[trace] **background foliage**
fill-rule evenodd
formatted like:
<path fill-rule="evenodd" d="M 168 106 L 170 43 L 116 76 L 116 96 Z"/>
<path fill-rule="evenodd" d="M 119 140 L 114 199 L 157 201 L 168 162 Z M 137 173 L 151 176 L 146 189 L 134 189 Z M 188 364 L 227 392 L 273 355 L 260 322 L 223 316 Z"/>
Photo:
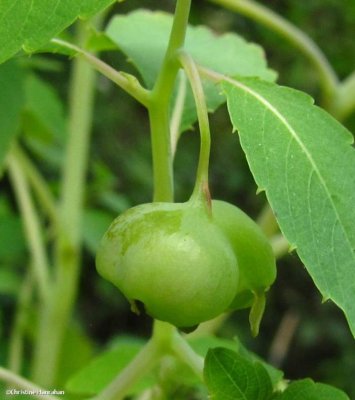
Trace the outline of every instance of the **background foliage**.
<path fill-rule="evenodd" d="M 69 363 L 62 373 L 63 382 L 76 369 L 75 358 L 83 364 L 115 339 L 118 334 L 133 334 L 144 338 L 150 334 L 151 320 L 147 317 L 138 317 L 130 312 L 128 304 L 113 286 L 99 278 L 94 267 L 94 255 L 99 238 L 113 217 L 130 206 L 151 200 L 152 186 L 148 119 L 144 109 L 103 77 L 98 78 L 94 122 L 86 196 L 84 235 L 85 239 L 84 268 L 80 283 L 80 294 L 76 310 L 77 325 L 68 332 L 66 354 L 61 355 Z M 253 340 L 250 336 L 246 312 L 233 314 L 218 331 L 222 337 L 232 338 L 237 334 L 242 343 L 284 371 L 287 378 L 296 379 L 308 376 L 317 381 L 324 381 L 345 390 L 351 398 L 355 398 L 355 385 L 353 379 L 355 368 L 355 351 L 353 339 L 341 311 L 329 303 L 321 304 L 320 295 L 295 254 L 291 253 L 278 262 L 278 279 L 269 294 L 268 305 L 259 337 Z M 54 194 L 58 191 L 59 164 L 63 154 L 65 105 L 67 97 L 69 67 L 67 60 L 59 56 L 39 55 L 21 60 L 35 71 L 26 81 L 27 93 L 22 93 L 27 110 L 22 116 L 25 128 L 22 142 L 35 157 L 36 163 L 50 184 Z M 324 51 L 341 78 L 352 72 L 355 43 L 352 39 L 355 28 L 355 5 L 352 1 L 310 0 L 305 3 L 294 0 L 275 0 L 267 2 L 269 6 L 309 34 Z M 262 45 L 266 51 L 269 66 L 279 72 L 279 83 L 303 90 L 318 99 L 317 76 L 306 60 L 285 42 L 265 28 L 204 1 L 194 1 L 191 19 L 192 24 L 207 24 L 220 33 L 235 30 L 247 39 Z M 256 186 L 251 176 L 236 136 L 231 134 L 231 127 L 224 106 L 211 117 L 212 143 L 210 187 L 214 198 L 221 198 L 237 204 L 252 216 L 257 216 L 263 204 L 263 194 L 255 196 Z M 23 276 L 27 253 L 20 220 L 8 181 L 6 176 L 0 183 L 0 317 L 0 364 L 6 363 L 18 287 Z M 174 166 L 176 173 L 176 201 L 187 200 L 193 187 L 199 142 L 197 132 L 192 131 L 184 134 L 179 144 Z M 132 67 L 121 54 L 107 52 L 101 56 L 111 65 L 130 71 Z M 172 11 L 175 1 L 163 1 L 148 0 L 143 3 L 146 8 Z M 130 0 L 116 5 L 112 12 L 126 12 L 141 6 L 141 1 Z M 353 113 L 344 123 L 351 131 L 355 132 L 355 118 Z M 53 125 L 37 111 L 37 107 L 47 110 Z M 31 323 L 26 323 L 27 335 L 31 337 Z M 81 354 L 73 359 L 73 347 Z M 46 236 L 52 235 L 49 228 Z"/>

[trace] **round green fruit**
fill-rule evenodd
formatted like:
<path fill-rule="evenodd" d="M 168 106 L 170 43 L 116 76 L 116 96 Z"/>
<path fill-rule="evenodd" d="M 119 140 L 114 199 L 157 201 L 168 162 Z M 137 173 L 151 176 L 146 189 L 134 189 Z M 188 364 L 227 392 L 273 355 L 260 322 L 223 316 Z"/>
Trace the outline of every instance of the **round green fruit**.
<path fill-rule="evenodd" d="M 132 208 L 121 215 L 113 222 L 104 236 L 97 254 L 96 263 L 99 273 L 119 288 L 132 304 L 132 308 L 137 310 L 139 304 L 143 303 L 146 312 L 154 318 L 168 322 L 180 328 L 190 327 L 217 316 L 226 310 L 234 298 L 238 285 L 238 269 L 235 255 L 229 242 L 223 233 L 213 221 L 204 205 L 200 202 L 189 201 L 185 203 L 155 203 L 143 204 Z"/>
<path fill-rule="evenodd" d="M 250 217 L 237 207 L 224 201 L 212 200 L 212 213 L 214 223 L 225 233 L 231 244 L 238 262 L 239 276 L 239 282 L 235 297 L 229 308 L 232 309 L 239 309 L 251 307 L 250 320 L 253 333 L 257 334 L 258 329 L 265 305 L 265 293 L 274 281 L 276 277 L 276 265 L 275 258 L 270 243 L 260 228 Z"/>

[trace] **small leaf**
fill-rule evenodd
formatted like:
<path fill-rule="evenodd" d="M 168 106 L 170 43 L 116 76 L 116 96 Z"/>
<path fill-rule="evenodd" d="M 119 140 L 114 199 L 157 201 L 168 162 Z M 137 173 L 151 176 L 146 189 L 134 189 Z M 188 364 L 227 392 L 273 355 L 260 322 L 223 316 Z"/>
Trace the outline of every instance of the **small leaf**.
<path fill-rule="evenodd" d="M 255 353 L 247 349 L 243 344 L 239 342 L 238 353 L 239 354 L 243 357 L 252 362 L 260 362 L 267 372 L 272 383 L 273 388 L 274 387 L 283 379 L 284 375 L 284 373 L 280 370 L 269 364 L 265 361 L 259 356 Z"/>
<path fill-rule="evenodd" d="M 251 361 L 230 350 L 222 348 L 217 348 L 209 351 L 205 361 L 204 376 L 210 395 L 210 399 L 221 400 L 267 400 L 272 393 L 272 385 L 269 377 L 265 369 L 260 363 Z"/>
<path fill-rule="evenodd" d="M 354 278 L 355 268 L 355 209 L 354 205 L 355 183 L 355 149 L 351 146 L 354 138 L 341 124 L 323 110 L 313 105 L 313 100 L 305 94 L 298 91 L 255 79 L 238 79 L 238 81 L 228 81 L 223 84 L 233 125 L 238 131 L 241 143 L 257 185 L 265 191 L 283 233 L 290 243 L 297 248 L 297 252 L 324 298 L 330 298 L 343 310 L 347 318 L 352 332 L 355 337 L 355 304 L 354 300 L 355 288 Z"/>
<path fill-rule="evenodd" d="M 268 374 L 273 386 L 275 386 L 282 380 L 284 375 L 282 371 L 277 369 L 265 361 L 256 354 L 249 350 L 236 338 L 229 340 L 224 338 L 220 338 L 215 336 L 201 336 L 203 337 L 191 338 L 189 341 L 190 344 L 195 351 L 203 357 L 206 357 L 208 350 L 218 347 L 222 347 L 226 349 L 232 350 L 236 352 L 241 356 L 252 363 L 256 362 L 260 363 L 264 367 Z"/>
<path fill-rule="evenodd" d="M 88 17 L 104 9 L 115 0 L 78 0 L 74 1 L 70 0 L 24 0 L 20 1 L 6 0 L 2 0 L 0 7 L 0 63 L 4 62 L 15 54 L 22 48 L 29 52 L 37 50 L 52 38 L 74 22 L 79 17 Z"/>
<path fill-rule="evenodd" d="M 24 75 L 22 69 L 14 62 L 9 62 L 0 66 L 0 177 L 2 170 L 3 162 L 11 142 L 17 133 L 20 125 L 20 117 L 24 102 Z"/>
<path fill-rule="evenodd" d="M 158 75 L 167 47 L 173 19 L 172 15 L 161 12 L 152 12 L 144 10 L 139 10 L 125 16 L 115 16 L 110 22 L 106 31 L 108 36 L 127 56 L 137 68 L 148 87 L 152 87 Z M 186 34 L 185 49 L 194 59 L 199 64 L 230 76 L 240 75 L 245 76 L 259 76 L 266 80 L 275 80 L 275 73 L 267 68 L 265 59 L 262 49 L 257 45 L 248 43 L 242 38 L 235 34 L 216 35 L 206 27 L 195 27 L 189 26 Z M 205 81 L 204 88 L 209 110 L 214 110 L 226 100 L 220 95 L 218 86 Z M 188 90 L 185 103 L 185 107 L 181 130 L 185 130 L 197 120 L 192 92 Z"/>
<path fill-rule="evenodd" d="M 348 396 L 342 391 L 338 389 L 328 385 L 320 383 L 316 383 L 309 379 L 305 379 L 291 383 L 285 391 L 274 399 L 277 400 L 350 400 Z"/>

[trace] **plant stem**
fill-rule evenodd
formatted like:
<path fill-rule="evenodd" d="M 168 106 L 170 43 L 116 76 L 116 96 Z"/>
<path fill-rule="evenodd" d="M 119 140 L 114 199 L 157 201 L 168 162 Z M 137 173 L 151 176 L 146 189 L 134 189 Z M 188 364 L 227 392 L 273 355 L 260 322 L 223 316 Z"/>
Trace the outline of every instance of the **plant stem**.
<path fill-rule="evenodd" d="M 151 93 L 148 111 L 149 109 L 152 148 L 154 187 L 154 193 L 153 197 L 154 201 L 173 201 L 173 183 L 172 162 L 169 126 L 169 121 L 170 103 L 179 66 L 176 58 L 177 50 L 181 48 L 184 43 L 190 9 L 191 0 L 178 0 L 176 7 L 173 24 L 168 46 L 158 78 Z"/>
<path fill-rule="evenodd" d="M 30 304 L 33 290 L 33 278 L 31 272 L 27 272 L 27 273 L 20 289 L 17 300 L 17 306 L 15 318 L 10 338 L 9 353 L 9 357 L 8 366 L 11 371 L 15 373 L 20 373 L 22 365 L 23 351 L 23 337 L 25 325 L 28 323 L 29 313 Z"/>
<path fill-rule="evenodd" d="M 337 119 L 341 121 L 347 118 L 355 108 L 355 71 L 350 74 L 348 78 L 343 81 L 339 86 L 333 102 L 330 107 L 330 111 Z"/>
<path fill-rule="evenodd" d="M 159 342 L 153 339 L 150 339 L 128 366 L 102 391 L 95 397 L 91 400 L 122 400 L 132 386 L 136 382 L 156 365 L 161 357 L 162 353 Z"/>
<path fill-rule="evenodd" d="M 200 198 L 201 194 L 204 198 L 207 194 L 207 200 L 210 201 L 208 186 L 208 174 L 210 151 L 211 141 L 207 107 L 203 87 L 197 67 L 191 56 L 184 52 L 179 53 L 179 59 L 187 75 L 193 92 L 198 118 L 201 139 L 200 142 L 200 152 L 195 185 L 193 192 L 192 197 Z"/>
<path fill-rule="evenodd" d="M 8 384 L 21 389 L 35 392 L 38 394 L 33 394 L 34 397 L 43 400 L 44 397 L 47 400 L 59 400 L 60 398 L 56 396 L 50 395 L 43 395 L 44 389 L 27 380 L 4 368 L 0 367 L 0 379 Z"/>
<path fill-rule="evenodd" d="M 48 186 L 43 177 L 40 173 L 36 167 L 21 148 L 18 146 L 13 149 L 14 154 L 21 166 L 24 173 L 26 174 L 28 181 L 31 185 L 41 205 L 46 212 L 48 216 L 52 223 L 57 224 L 57 210 L 54 198 L 49 190 Z"/>
<path fill-rule="evenodd" d="M 270 243 L 271 245 L 276 259 L 280 259 L 281 258 L 288 253 L 292 251 L 292 247 L 282 234 L 276 234 L 270 238 Z"/>
<path fill-rule="evenodd" d="M 179 68 L 179 64 L 176 58 L 178 50 L 183 47 L 187 28 L 191 4 L 191 0 L 177 0 L 176 9 L 168 46 L 159 75 L 152 91 L 148 109 L 149 113 L 151 134 L 153 167 L 154 190 L 153 201 L 173 201 L 174 196 L 173 185 L 172 158 L 171 149 L 171 140 L 169 128 L 169 110 L 175 82 Z M 175 328 L 168 324 L 155 320 L 153 328 L 153 337 L 155 341 L 166 344 L 171 342 Z"/>
<path fill-rule="evenodd" d="M 147 107 L 149 100 L 149 91 L 143 88 L 135 76 L 116 70 L 98 58 L 93 54 L 88 52 L 77 46 L 63 40 L 55 38 L 51 40 L 51 42 L 65 48 L 72 50 L 76 53 L 87 62 L 95 69 L 103 75 L 115 83 L 133 97 L 137 100 L 143 105 Z"/>
<path fill-rule="evenodd" d="M 172 350 L 174 355 L 179 359 L 189 366 L 198 377 L 203 381 L 203 376 L 204 358 L 197 354 L 186 341 L 177 331 L 173 338 Z"/>
<path fill-rule="evenodd" d="M 175 102 L 170 122 L 171 144 L 171 152 L 173 159 L 176 151 L 177 144 L 181 134 L 180 129 L 181 121 L 184 109 L 184 105 L 186 96 L 186 76 L 183 71 L 180 71 L 179 77 L 178 92 Z"/>
<path fill-rule="evenodd" d="M 87 62 L 80 58 L 76 58 L 73 63 L 72 81 L 70 87 L 70 99 L 69 134 L 64 165 L 59 220 L 57 240 L 55 248 L 55 285 L 51 293 L 51 298 L 43 312 L 41 318 L 37 345 L 34 356 L 33 375 L 35 381 L 47 387 L 51 386 L 55 383 L 63 339 L 68 326 L 77 292 L 81 258 L 80 254 L 82 233 L 81 223 L 86 172 L 88 157 L 90 133 L 92 121 L 95 79 L 95 72 Z M 87 35 L 87 23 L 81 21 L 77 26 L 77 35 L 79 44 L 85 43 Z"/>
<path fill-rule="evenodd" d="M 41 230 L 41 226 L 40 221 L 32 200 L 27 180 L 17 159 L 13 152 L 10 152 L 7 161 L 8 169 L 19 207 L 21 213 L 23 217 L 23 221 L 26 239 L 30 249 L 34 275 L 36 279 L 39 291 L 39 295 L 42 303 L 45 303 L 49 295 L 49 286 L 50 282 L 49 271 L 49 265 L 46 252 L 46 247 L 43 241 L 43 234 Z"/>
<path fill-rule="evenodd" d="M 173 181 L 171 148 L 169 126 L 169 110 L 176 77 L 179 69 L 179 64 L 177 59 L 178 51 L 183 45 L 187 26 L 191 0 L 178 0 L 168 47 L 159 76 L 149 98 L 148 108 L 151 128 L 154 183 L 154 201 L 173 201 Z M 98 395 L 94 400 L 122 399 L 131 386 L 135 382 L 150 369 L 151 369 L 164 354 L 174 353 L 173 347 L 177 346 L 176 352 L 183 351 L 183 359 L 191 365 L 193 369 L 200 371 L 194 354 L 172 325 L 155 319 L 152 338 L 136 357 L 113 382 Z"/>
<path fill-rule="evenodd" d="M 256 221 L 259 226 L 267 237 L 269 238 L 279 231 L 279 227 L 276 220 L 274 213 L 270 206 L 268 202 L 267 201 L 264 207 L 260 213 Z"/>
<path fill-rule="evenodd" d="M 260 23 L 279 34 L 302 52 L 310 61 L 314 66 L 318 72 L 323 95 L 323 103 L 328 106 L 336 91 L 338 83 L 338 79 L 333 69 L 324 54 L 310 37 L 298 28 L 283 18 L 266 7 L 252 0 L 210 0 L 211 2 L 219 5 L 239 13 Z"/>

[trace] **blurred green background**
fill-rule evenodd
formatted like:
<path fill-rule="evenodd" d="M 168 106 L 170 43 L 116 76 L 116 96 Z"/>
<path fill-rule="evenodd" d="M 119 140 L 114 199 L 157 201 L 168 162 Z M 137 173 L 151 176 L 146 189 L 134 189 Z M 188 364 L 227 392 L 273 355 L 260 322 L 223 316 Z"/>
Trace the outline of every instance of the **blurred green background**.
<path fill-rule="evenodd" d="M 87 343 L 87 360 L 116 335 L 129 333 L 143 337 L 149 337 L 152 321 L 147 317 L 139 317 L 130 312 L 128 304 L 116 289 L 97 275 L 94 264 L 94 255 L 99 238 L 111 220 L 120 212 L 133 205 L 151 200 L 152 189 L 149 127 L 146 111 L 104 77 L 98 77 L 97 90 L 85 205 L 83 267 L 75 318 L 78 322 L 81 339 Z M 267 308 L 259 337 L 252 339 L 249 330 L 247 312 L 235 312 L 217 332 L 228 339 L 238 336 L 245 345 L 285 371 L 285 376 L 290 379 L 308 377 L 338 386 L 355 399 L 355 346 L 344 317 L 340 310 L 330 303 L 321 304 L 321 297 L 296 254 L 292 253 L 278 261 L 278 280 L 269 293 Z M 269 0 L 267 5 L 310 35 L 325 53 L 342 80 L 353 71 L 355 58 L 355 2 L 351 0 Z M 191 18 L 192 24 L 206 24 L 219 33 L 234 31 L 264 47 L 269 65 L 279 73 L 278 83 L 303 90 L 318 99 L 319 93 L 316 73 L 305 58 L 279 36 L 243 17 L 201 0 L 194 0 Z M 212 146 L 210 169 L 210 186 L 213 197 L 227 200 L 237 205 L 255 218 L 261 210 L 265 201 L 263 195 L 256 195 L 256 188 L 239 145 L 238 137 L 234 135 L 224 106 L 211 116 Z M 20 221 L 11 188 L 6 175 L 0 183 L 0 364 L 6 364 L 11 328 L 15 314 L 17 293 L 26 267 L 27 252 Z M 29 103 L 28 112 L 23 115 L 24 126 L 21 140 L 50 184 L 54 194 L 58 192 L 61 160 L 65 135 L 50 133 L 51 129 L 39 121 Z M 55 100 L 55 113 L 61 118 L 65 115 L 70 63 L 60 56 L 46 56 L 42 54 L 23 61 L 38 76 L 55 88 L 54 96 L 62 100 L 63 106 Z M 174 166 L 175 170 L 176 201 L 185 201 L 189 196 L 193 186 L 199 146 L 198 130 L 184 133 L 179 143 Z M 140 7 L 172 11 L 176 1 L 131 0 L 116 5 L 110 14 L 125 13 Z M 120 53 L 107 52 L 101 55 L 104 60 L 118 69 L 135 71 Z M 355 133 L 355 113 L 343 123 Z M 30 352 L 31 324 L 27 325 L 28 347 L 25 351 Z M 292 339 L 287 343 L 288 333 Z M 52 233 L 48 230 L 48 241 Z"/>

